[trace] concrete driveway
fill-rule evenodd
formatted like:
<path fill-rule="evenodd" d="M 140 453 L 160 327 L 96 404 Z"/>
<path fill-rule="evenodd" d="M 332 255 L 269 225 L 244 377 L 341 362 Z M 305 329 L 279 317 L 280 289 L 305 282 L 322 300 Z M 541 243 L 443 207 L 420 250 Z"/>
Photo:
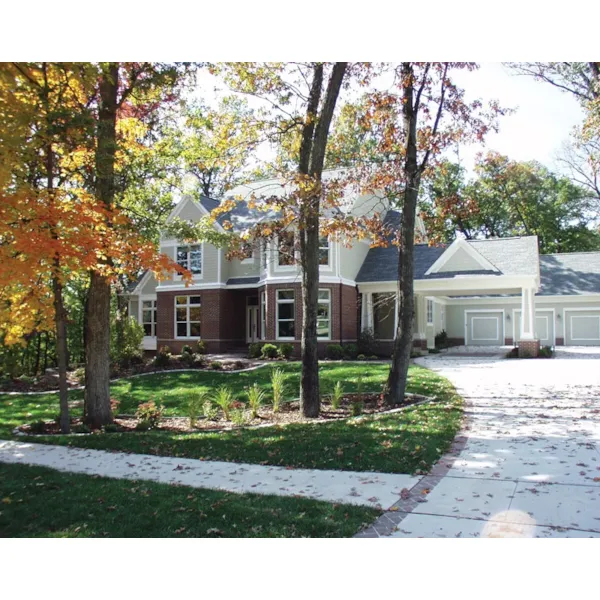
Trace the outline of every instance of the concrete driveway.
<path fill-rule="evenodd" d="M 427 479 L 432 486 L 421 490 L 416 507 L 397 524 L 396 537 L 600 537 L 600 348 L 560 349 L 555 359 L 510 360 L 493 357 L 451 355 L 435 355 L 419 359 L 419 363 L 438 372 L 452 381 L 467 402 L 465 431 L 466 443 L 457 458 L 444 458 Z"/>

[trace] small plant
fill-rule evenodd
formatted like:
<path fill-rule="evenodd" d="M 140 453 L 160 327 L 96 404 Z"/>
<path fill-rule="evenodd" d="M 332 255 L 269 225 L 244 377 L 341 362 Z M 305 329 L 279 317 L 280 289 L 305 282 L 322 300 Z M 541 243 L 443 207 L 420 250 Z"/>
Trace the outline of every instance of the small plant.
<path fill-rule="evenodd" d="M 351 414 L 353 417 L 361 415 L 363 411 L 363 402 L 358 400 L 356 400 L 351 403 L 350 409 L 351 407 Z"/>
<path fill-rule="evenodd" d="M 116 423 L 111 423 L 106 425 L 103 428 L 104 433 L 115 433 L 119 432 L 119 427 Z"/>
<path fill-rule="evenodd" d="M 553 357 L 553 353 L 552 348 L 551 346 L 544 346 L 540 348 L 538 356 L 541 358 L 551 358 Z"/>
<path fill-rule="evenodd" d="M 234 370 L 241 370 L 245 369 L 246 365 L 243 361 L 239 360 L 237 360 L 233 362 L 233 366 Z"/>
<path fill-rule="evenodd" d="M 421 357 L 423 355 L 422 352 L 416 350 L 412 350 L 410 354 L 410 358 L 412 359 Z"/>
<path fill-rule="evenodd" d="M 230 388 L 226 386 L 220 386 L 217 390 L 213 401 L 222 411 L 226 420 L 230 420 L 230 413 L 232 406 L 234 402 L 234 397 L 232 392 Z"/>
<path fill-rule="evenodd" d="M 114 417 L 118 412 L 121 404 L 120 400 L 114 398 L 110 398 L 110 401 L 111 411 Z M 129 384 L 129 391 L 130 393 L 131 384 Z"/>
<path fill-rule="evenodd" d="M 343 357 L 343 349 L 341 345 L 337 344 L 329 344 L 326 348 L 325 354 L 327 359 L 334 360 L 341 360 Z"/>
<path fill-rule="evenodd" d="M 204 402 L 202 406 L 202 413 L 207 420 L 212 421 L 216 420 L 218 413 L 218 409 L 208 397 Z"/>
<path fill-rule="evenodd" d="M 282 344 L 281 344 L 278 350 L 278 356 L 283 359 L 288 360 L 292 355 L 294 350 L 294 346 L 292 344 L 288 343 L 284 343 Z"/>
<path fill-rule="evenodd" d="M 203 355 L 207 353 L 206 346 L 206 342 L 205 344 L 204 340 L 200 340 L 197 342 L 197 346 L 196 350 L 198 354 Z"/>
<path fill-rule="evenodd" d="M 137 431 L 148 431 L 148 430 L 152 429 L 152 427 L 150 421 L 146 420 L 142 420 L 137 423 L 135 429 Z"/>
<path fill-rule="evenodd" d="M 285 388 L 285 378 L 284 373 L 282 369 L 273 369 L 271 375 L 272 394 L 273 406 L 273 412 L 279 412 L 280 406 L 283 399 L 284 392 Z"/>
<path fill-rule="evenodd" d="M 448 336 L 446 331 L 442 329 L 442 331 L 435 335 L 435 348 L 438 349 L 444 349 L 449 347 Z"/>
<path fill-rule="evenodd" d="M 373 354 L 368 357 L 370 361 L 371 360 L 378 360 L 379 358 L 378 356 Z"/>
<path fill-rule="evenodd" d="M 85 368 L 83 367 L 77 367 L 72 373 L 73 378 L 80 384 L 83 385 L 85 382 Z"/>
<path fill-rule="evenodd" d="M 362 374 L 359 374 L 357 378 L 356 383 L 357 394 L 362 397 L 364 384 L 363 382 L 363 378 Z"/>
<path fill-rule="evenodd" d="M 518 347 L 514 346 L 510 351 L 506 353 L 505 357 L 509 359 L 516 358 L 520 357 L 519 356 Z"/>
<path fill-rule="evenodd" d="M 355 343 L 350 343 L 343 346 L 343 355 L 344 359 L 349 360 L 353 360 L 357 358 L 358 352 L 358 347 Z"/>
<path fill-rule="evenodd" d="M 139 405 L 135 413 L 136 418 L 138 418 L 140 422 L 147 422 L 149 430 L 157 427 L 163 415 L 164 409 L 164 405 L 158 405 L 152 400 Z"/>
<path fill-rule="evenodd" d="M 193 367 L 194 364 L 196 359 L 195 355 L 191 352 L 182 352 L 180 359 L 185 365 L 189 367 Z M 186 347 L 191 349 L 192 348 L 189 346 Z"/>
<path fill-rule="evenodd" d="M 223 365 L 222 362 L 218 361 L 214 361 L 210 363 L 210 368 L 214 370 L 221 370 L 223 369 Z"/>
<path fill-rule="evenodd" d="M 360 333 L 358 339 L 358 349 L 359 353 L 366 355 L 371 355 L 374 351 L 376 342 L 374 334 L 373 329 L 369 328 L 364 328 Z"/>
<path fill-rule="evenodd" d="M 360 354 L 357 356 L 357 360 L 361 361 L 365 361 L 366 359 L 366 355 L 364 354 Z"/>
<path fill-rule="evenodd" d="M 277 358 L 278 350 L 276 345 L 272 344 L 263 344 L 261 351 L 261 358 L 266 359 L 273 359 Z"/>
<path fill-rule="evenodd" d="M 244 409 L 244 404 L 240 402 L 234 402 L 231 411 L 230 419 L 233 424 L 237 426 L 242 426 L 246 424 L 247 420 L 246 413 Z"/>
<path fill-rule="evenodd" d="M 256 359 L 261 357 L 263 344 L 261 343 L 250 343 L 248 349 L 248 358 L 252 359 Z"/>
<path fill-rule="evenodd" d="M 157 367 L 165 367 L 169 365 L 171 360 L 171 352 L 169 346 L 161 346 L 155 358 L 154 362 Z"/>
<path fill-rule="evenodd" d="M 334 410 L 339 409 L 343 396 L 343 387 L 341 382 L 337 381 L 333 389 L 331 396 L 331 405 Z"/>
<path fill-rule="evenodd" d="M 42 419 L 38 421 L 32 422 L 29 425 L 31 433 L 38 434 L 43 434 L 45 430 L 45 423 Z"/>
<path fill-rule="evenodd" d="M 248 390 L 248 404 L 250 408 L 251 414 L 251 418 L 254 419 L 258 417 L 258 411 L 263 403 L 265 398 L 265 393 L 256 382 Z"/>
<path fill-rule="evenodd" d="M 442 351 L 438 348 L 430 348 L 428 351 L 429 354 L 440 354 L 441 352 Z"/>
<path fill-rule="evenodd" d="M 186 408 L 187 415 L 189 419 L 189 424 L 190 428 L 194 428 L 199 417 L 202 411 L 202 408 L 207 398 L 205 393 L 192 392 L 188 397 Z"/>
<path fill-rule="evenodd" d="M 186 354 L 191 355 L 193 355 L 193 350 L 191 346 L 189 345 L 185 345 L 182 347 L 181 354 L 182 356 Z"/>
<path fill-rule="evenodd" d="M 91 432 L 90 428 L 86 425 L 85 424 L 81 424 L 74 426 L 72 430 L 74 432 L 72 433 L 83 434 L 87 434 L 91 433 Z"/>

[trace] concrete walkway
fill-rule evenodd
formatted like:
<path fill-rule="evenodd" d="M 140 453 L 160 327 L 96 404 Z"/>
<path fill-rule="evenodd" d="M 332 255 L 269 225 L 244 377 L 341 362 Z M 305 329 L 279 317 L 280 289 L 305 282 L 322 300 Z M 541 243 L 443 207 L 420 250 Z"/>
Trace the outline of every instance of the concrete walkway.
<path fill-rule="evenodd" d="M 309 498 L 332 502 L 366 506 L 388 509 L 398 500 L 404 490 L 413 487 L 420 478 L 407 475 L 324 470 L 295 469 L 279 467 L 132 454 L 0 440 L 0 462 L 24 464 L 48 467 L 62 471 L 122 479 L 143 480 L 202 488 L 207 488 L 239 493 L 256 493 Z"/>
<path fill-rule="evenodd" d="M 447 456 L 411 493 L 413 504 L 409 513 L 386 513 L 397 529 L 394 533 L 380 529 L 379 535 L 391 534 L 395 537 L 600 537 L 600 356 L 597 349 L 562 349 L 555 359 L 518 360 L 478 357 L 436 355 L 419 359 L 419 363 L 438 372 L 452 381 L 467 402 L 466 443 L 457 457 Z"/>

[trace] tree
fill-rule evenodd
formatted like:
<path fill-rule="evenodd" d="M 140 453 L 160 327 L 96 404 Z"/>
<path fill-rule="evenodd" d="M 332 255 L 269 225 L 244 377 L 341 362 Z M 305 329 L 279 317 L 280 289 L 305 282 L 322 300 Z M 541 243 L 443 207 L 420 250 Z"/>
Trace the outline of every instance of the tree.
<path fill-rule="evenodd" d="M 449 76 L 450 70 L 458 68 L 474 69 L 475 65 L 467 63 L 401 63 L 395 70 L 395 86 L 393 90 L 373 94 L 364 122 L 367 127 L 376 128 L 379 152 L 383 158 L 370 177 L 371 189 L 381 189 L 390 200 L 401 198 L 402 224 L 395 241 L 398 248 L 397 329 L 394 343 L 391 369 L 384 391 L 386 402 L 394 405 L 404 399 L 412 343 L 414 304 L 413 266 L 416 212 L 422 179 L 430 174 L 443 151 L 460 141 L 481 140 L 494 123 L 495 116 L 502 111 L 493 103 L 488 112 L 484 112 L 479 100 L 469 104 L 464 100 L 463 91 L 455 86 Z"/>
<path fill-rule="evenodd" d="M 271 168 L 291 191 L 283 196 L 256 193 L 248 202 L 251 208 L 261 205 L 264 210 L 271 209 L 279 217 L 267 225 L 261 225 L 246 233 L 247 238 L 265 237 L 285 230 L 293 224 L 297 231 L 300 269 L 301 267 L 302 323 L 301 349 L 302 371 L 300 390 L 300 398 L 303 414 L 308 417 L 317 417 L 320 411 L 320 402 L 318 368 L 317 319 L 319 271 L 318 249 L 320 232 L 324 231 L 322 222 L 324 199 L 334 195 L 335 184 L 325 185 L 322 177 L 330 129 L 339 95 L 349 68 L 347 63 L 229 63 L 215 67 L 224 77 L 233 90 L 259 98 L 271 110 L 263 112 L 261 129 L 269 140 L 282 149 Z M 232 207 L 225 202 L 218 210 L 222 214 Z"/>

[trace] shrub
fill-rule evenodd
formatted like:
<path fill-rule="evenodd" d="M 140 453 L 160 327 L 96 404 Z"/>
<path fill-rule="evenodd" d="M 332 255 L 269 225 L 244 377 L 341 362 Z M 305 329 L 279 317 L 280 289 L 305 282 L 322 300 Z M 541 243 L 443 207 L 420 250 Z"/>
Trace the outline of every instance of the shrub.
<path fill-rule="evenodd" d="M 38 421 L 34 421 L 29 424 L 31 433 L 38 434 L 43 434 L 45 430 L 45 423 L 42 419 Z"/>
<path fill-rule="evenodd" d="M 189 367 L 193 367 L 195 363 L 196 358 L 194 354 L 191 352 L 181 352 L 183 353 L 179 356 L 181 361 L 185 366 Z"/>
<path fill-rule="evenodd" d="M 203 368 L 207 366 L 208 362 L 205 356 L 200 354 L 196 354 L 195 353 L 194 358 L 193 366 L 199 368 Z"/>
<path fill-rule="evenodd" d="M 430 354 L 440 354 L 441 352 L 442 351 L 438 348 L 432 348 L 428 350 L 429 355 Z"/>
<path fill-rule="evenodd" d="M 182 356 L 187 354 L 189 355 L 193 355 L 193 350 L 191 346 L 189 345 L 185 345 L 182 347 L 181 354 Z"/>
<path fill-rule="evenodd" d="M 351 415 L 354 416 L 358 416 L 362 414 L 363 410 L 363 402 L 361 401 L 356 400 L 351 403 Z"/>
<path fill-rule="evenodd" d="M 223 365 L 222 362 L 218 361 L 214 361 L 210 363 L 210 368 L 214 370 L 221 370 L 223 369 Z"/>
<path fill-rule="evenodd" d="M 366 328 L 360 332 L 358 339 L 358 352 L 365 355 L 369 355 L 373 354 L 375 347 L 375 339 L 373 330 L 370 328 Z"/>
<path fill-rule="evenodd" d="M 373 354 L 368 357 L 370 361 L 371 360 L 378 360 L 379 358 L 378 356 Z"/>
<path fill-rule="evenodd" d="M 341 345 L 337 344 L 329 344 L 326 348 L 325 354 L 327 359 L 336 360 L 341 360 L 343 357 L 343 349 Z"/>
<path fill-rule="evenodd" d="M 83 424 L 79 424 L 79 425 L 74 426 L 72 430 L 73 433 L 82 434 L 87 434 L 92 433 L 90 429 L 87 425 Z"/>
<path fill-rule="evenodd" d="M 292 355 L 294 350 L 294 346 L 292 344 L 288 343 L 284 343 L 282 344 L 281 344 L 278 350 L 278 356 L 283 359 L 288 360 Z"/>
<path fill-rule="evenodd" d="M 83 367 L 77 367 L 72 373 L 73 378 L 81 385 L 85 384 L 85 368 Z"/>
<path fill-rule="evenodd" d="M 206 347 L 206 343 L 202 340 L 199 340 L 197 343 L 197 353 L 201 355 L 203 355 L 207 353 Z"/>
<path fill-rule="evenodd" d="M 222 411 L 226 420 L 230 420 L 230 413 L 234 400 L 233 394 L 230 388 L 226 386 L 220 386 L 217 390 L 213 401 Z"/>
<path fill-rule="evenodd" d="M 161 346 L 154 360 L 154 364 L 158 367 L 165 367 L 169 365 L 171 360 L 171 352 L 169 346 Z"/>
<path fill-rule="evenodd" d="M 515 358 L 519 358 L 518 347 L 513 347 L 510 351 L 506 353 L 505 357 L 509 359 Z"/>
<path fill-rule="evenodd" d="M 270 343 L 262 345 L 261 354 L 261 358 L 266 359 L 272 359 L 277 358 L 278 350 L 276 345 Z"/>
<path fill-rule="evenodd" d="M 542 346 L 544 347 L 540 348 L 538 356 L 541 358 L 551 358 L 553 357 L 553 353 L 552 348 L 551 346 Z"/>
<path fill-rule="evenodd" d="M 358 345 L 351 343 L 343 345 L 343 357 L 348 360 L 353 360 L 357 358 L 358 352 Z"/>
<path fill-rule="evenodd" d="M 115 415 L 118 413 L 121 403 L 121 401 L 117 399 L 113 398 L 110 398 L 110 402 L 111 410 L 112 414 Z"/>
<path fill-rule="evenodd" d="M 230 419 L 233 424 L 237 426 L 243 426 L 247 421 L 246 414 L 244 409 L 244 405 L 240 402 L 236 402 L 231 411 Z"/>
<path fill-rule="evenodd" d="M 256 359 L 261 357 L 263 344 L 261 343 L 250 343 L 248 349 L 248 358 L 252 359 Z"/>
<path fill-rule="evenodd" d="M 273 412 L 279 412 L 280 405 L 283 399 L 284 392 L 285 388 L 285 380 L 284 373 L 282 369 L 273 369 L 271 375 L 272 394 L 273 394 L 272 400 L 273 402 Z"/>
<path fill-rule="evenodd" d="M 233 362 L 233 366 L 234 370 L 241 370 L 245 369 L 246 365 L 243 361 L 239 360 L 237 360 Z"/>
<path fill-rule="evenodd" d="M 442 331 L 435 335 L 435 348 L 438 349 L 443 349 L 448 348 L 448 344 L 449 345 L 447 332 L 443 329 Z"/>
<path fill-rule="evenodd" d="M 111 423 L 106 425 L 103 428 L 104 433 L 115 433 L 119 432 L 119 427 L 116 423 Z"/>
<path fill-rule="evenodd" d="M 114 316 L 111 323 L 110 357 L 112 361 L 118 363 L 122 368 L 127 368 L 131 365 L 141 361 L 142 357 L 141 345 L 144 335 L 144 328 L 132 318 L 118 319 Z"/>
<path fill-rule="evenodd" d="M 218 413 L 218 409 L 208 397 L 204 402 L 202 406 L 202 412 L 204 416 L 207 420 L 216 420 Z"/>
<path fill-rule="evenodd" d="M 414 350 L 412 350 L 410 354 L 410 358 L 417 358 L 422 356 L 423 355 L 422 352 Z"/>
<path fill-rule="evenodd" d="M 152 429 L 152 427 L 150 421 L 146 420 L 141 420 L 143 421 L 139 421 L 136 425 L 135 430 L 140 431 L 147 431 L 151 429 Z"/>
<path fill-rule="evenodd" d="M 152 400 L 148 401 L 148 402 L 140 404 L 137 409 L 135 415 L 141 422 L 147 422 L 149 429 L 153 429 L 158 426 L 164 411 L 164 405 L 158 405 Z"/>
<path fill-rule="evenodd" d="M 251 412 L 251 418 L 253 419 L 258 416 L 258 411 L 263 403 L 265 398 L 265 393 L 256 382 L 248 389 L 248 402 Z"/>
<path fill-rule="evenodd" d="M 357 356 L 357 360 L 363 361 L 367 359 L 366 358 L 365 354 L 360 354 Z"/>
<path fill-rule="evenodd" d="M 331 405 L 334 410 L 339 409 L 343 396 L 343 387 L 341 382 L 337 381 L 333 389 L 331 396 Z"/>
<path fill-rule="evenodd" d="M 197 392 L 192 392 L 188 397 L 186 408 L 187 415 L 189 419 L 189 424 L 190 428 L 195 427 L 197 421 L 201 413 L 204 404 L 206 400 L 206 394 Z"/>

